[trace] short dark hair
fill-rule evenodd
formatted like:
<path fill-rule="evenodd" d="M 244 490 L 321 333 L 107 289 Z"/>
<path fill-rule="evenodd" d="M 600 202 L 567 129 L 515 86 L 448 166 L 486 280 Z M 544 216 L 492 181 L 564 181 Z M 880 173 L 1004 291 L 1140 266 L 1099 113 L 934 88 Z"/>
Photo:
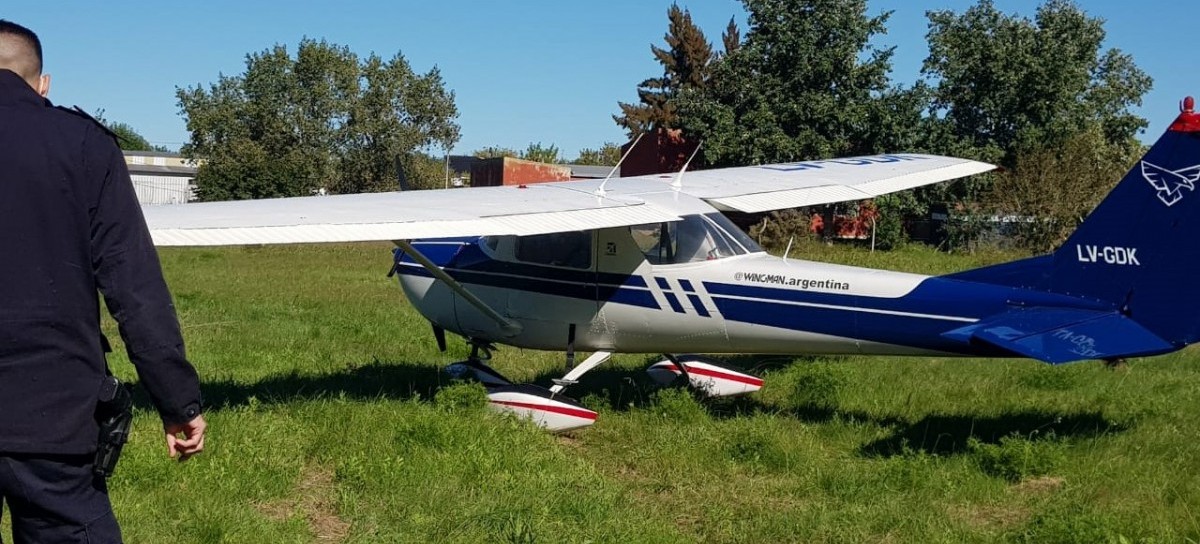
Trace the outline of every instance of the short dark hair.
<path fill-rule="evenodd" d="M 41 73 L 43 66 L 43 53 L 41 44 L 37 35 L 28 28 L 5 19 L 0 19 L 0 36 L 8 35 L 22 39 L 35 53 L 37 73 Z"/>

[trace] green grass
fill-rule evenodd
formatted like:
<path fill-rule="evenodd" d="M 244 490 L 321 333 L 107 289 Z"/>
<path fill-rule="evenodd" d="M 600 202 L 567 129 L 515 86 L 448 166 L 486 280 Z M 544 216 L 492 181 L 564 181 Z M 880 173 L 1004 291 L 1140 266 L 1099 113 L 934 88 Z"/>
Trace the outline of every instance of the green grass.
<path fill-rule="evenodd" d="M 1138 361 L 1115 371 L 1093 362 L 1054 368 L 1027 360 L 850 357 L 736 358 L 732 361 L 766 378 L 765 390 L 745 399 L 700 400 L 684 389 L 655 390 L 642 371 L 649 357 L 623 356 L 590 374 L 571 392 L 602 414 L 593 428 L 559 436 L 484 411 L 478 386 L 451 383 L 438 369 L 466 354 L 464 342 L 452 340 L 449 354 L 438 353 L 428 327 L 386 275 L 390 262 L 387 244 L 162 250 L 162 256 L 194 362 L 204 381 L 211 430 L 206 453 L 183 464 L 168 461 L 155 417 L 141 405 L 132 440 L 111 483 L 115 509 L 130 542 L 1200 542 L 1200 359 L 1195 351 Z M 1003 260 L 1007 255 L 950 256 L 915 247 L 888 254 L 810 244 L 793 249 L 792 256 L 937 274 Z M 514 378 L 544 383 L 561 371 L 562 355 L 507 348 L 498 351 L 495 367 Z M 117 352 L 113 360 L 116 373 L 132 378 L 132 366 Z"/>

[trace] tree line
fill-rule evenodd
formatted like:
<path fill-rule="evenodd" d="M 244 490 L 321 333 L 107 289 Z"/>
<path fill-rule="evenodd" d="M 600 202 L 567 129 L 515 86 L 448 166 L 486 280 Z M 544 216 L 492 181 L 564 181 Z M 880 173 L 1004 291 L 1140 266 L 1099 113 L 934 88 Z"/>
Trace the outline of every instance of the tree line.
<path fill-rule="evenodd" d="M 1152 83 L 1130 56 L 1116 49 L 1103 49 L 1104 23 L 1068 0 L 1046 0 L 1031 17 L 1001 13 L 990 0 L 981 0 L 963 12 L 927 11 L 929 52 L 917 81 L 898 83 L 890 78 L 894 48 L 879 46 L 890 14 L 869 15 L 867 0 L 742 0 L 748 17 L 744 32 L 731 18 L 716 50 L 685 8 L 670 6 L 663 46 L 650 47 L 663 72 L 640 83 L 636 103 L 621 103 L 613 120 L 633 137 L 645 131 L 680 128 L 689 139 L 703 142 L 699 166 L 718 167 L 900 151 L 937 153 L 984 160 L 1005 166 L 1006 172 L 877 198 L 884 244 L 903 242 L 902 218 L 927 214 L 930 204 L 945 203 L 958 218 L 1021 210 L 1040 219 L 1020 224 L 1016 237 L 1029 248 L 1044 249 L 1060 241 L 1119 177 L 1140 150 L 1136 136 L 1148 123 L 1132 113 Z M 245 72 L 207 85 L 177 89 L 178 104 L 191 136 L 181 153 L 205 160 L 196 177 L 201 198 L 211 200 L 303 195 L 321 188 L 337 194 L 395 189 L 399 169 L 412 187 L 441 187 L 445 165 L 430 152 L 450 149 L 461 137 L 453 91 L 447 89 L 437 69 L 418 74 L 400 53 L 387 60 L 373 54 L 362 59 L 343 46 L 305 38 L 293 55 L 282 45 L 247 55 Z M 475 151 L 476 157 L 513 156 L 546 162 L 564 162 L 556 146 L 535 143 L 523 151 L 493 147 Z M 601 148 L 584 150 L 574 163 L 613 164 L 619 156 L 619 146 L 607 142 Z M 953 222 L 961 242 L 975 238 L 980 221 Z"/>
<path fill-rule="evenodd" d="M 1136 136 L 1148 123 L 1131 112 L 1153 83 L 1128 55 L 1117 49 L 1103 49 L 1104 23 L 1068 0 L 1048 0 L 1029 18 L 1000 12 L 991 0 L 982 0 L 960 13 L 948 10 L 927 11 L 929 52 L 918 80 L 906 85 L 890 80 L 892 48 L 873 45 L 885 30 L 889 13 L 869 16 L 867 0 L 742 0 L 749 17 L 744 38 L 732 20 L 721 38 L 723 50 L 716 54 L 688 11 L 674 4 L 668 11 L 667 48 L 652 46 L 650 51 L 663 67 L 663 76 L 645 80 L 639 87 L 639 103 L 623 104 L 614 120 L 632 134 L 660 128 L 677 128 L 702 145 L 701 156 L 708 167 L 794 161 L 898 151 L 937 153 L 994 162 L 1004 167 L 1006 172 L 877 198 L 884 244 L 903 242 L 902 218 L 927 214 L 930 203 L 945 203 L 959 219 L 1020 212 L 1036 219 L 1014 224 L 1017 242 L 1031 249 L 1045 250 L 1060 242 L 1115 184 L 1142 150 Z M 985 221 L 951 221 L 957 243 L 969 243 L 988 225 Z"/>

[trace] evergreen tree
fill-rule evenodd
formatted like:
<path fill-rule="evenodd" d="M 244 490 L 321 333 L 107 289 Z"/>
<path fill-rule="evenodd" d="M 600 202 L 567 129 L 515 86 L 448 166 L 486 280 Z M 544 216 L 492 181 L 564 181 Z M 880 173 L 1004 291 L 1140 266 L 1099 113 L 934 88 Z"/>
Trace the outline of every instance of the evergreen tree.
<path fill-rule="evenodd" d="M 630 137 L 659 127 L 676 128 L 678 121 L 674 101 L 680 92 L 686 89 L 703 87 L 708 82 L 710 61 L 714 58 L 712 48 L 702 32 L 693 22 L 689 11 L 674 4 L 668 9 L 669 28 L 664 38 L 668 49 L 652 45 L 651 50 L 656 60 L 663 66 L 664 72 L 662 77 L 647 79 L 640 84 L 638 90 L 639 104 L 619 103 L 622 114 L 613 116 L 616 123 L 627 130 Z"/>

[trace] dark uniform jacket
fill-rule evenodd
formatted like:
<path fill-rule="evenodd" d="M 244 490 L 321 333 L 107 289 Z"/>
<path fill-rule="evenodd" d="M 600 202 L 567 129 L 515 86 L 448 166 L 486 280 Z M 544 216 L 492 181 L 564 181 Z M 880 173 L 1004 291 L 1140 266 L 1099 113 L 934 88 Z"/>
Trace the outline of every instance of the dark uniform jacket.
<path fill-rule="evenodd" d="M 184 423 L 201 413 L 198 376 L 185 357 L 179 324 L 123 158 L 111 134 L 89 117 L 54 107 L 13 72 L 0 69 L 0 452 L 84 454 L 95 450 L 98 430 L 94 417 L 100 385 L 106 373 L 99 322 L 98 290 L 116 321 L 137 375 L 165 423 Z"/>

